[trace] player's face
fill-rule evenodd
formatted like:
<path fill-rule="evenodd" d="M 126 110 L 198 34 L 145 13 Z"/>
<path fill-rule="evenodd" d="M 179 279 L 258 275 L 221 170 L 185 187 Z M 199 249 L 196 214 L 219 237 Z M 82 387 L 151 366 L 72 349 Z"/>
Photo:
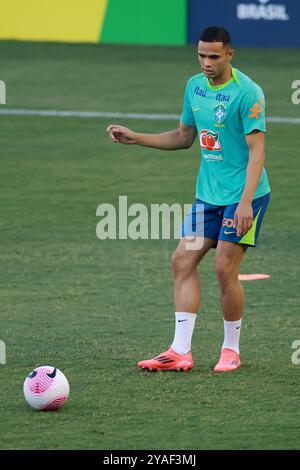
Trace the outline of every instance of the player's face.
<path fill-rule="evenodd" d="M 215 79 L 221 76 L 228 67 L 233 56 L 233 51 L 230 47 L 225 45 L 221 42 L 207 42 L 199 41 L 198 48 L 198 54 L 200 65 L 204 73 L 208 78 Z"/>

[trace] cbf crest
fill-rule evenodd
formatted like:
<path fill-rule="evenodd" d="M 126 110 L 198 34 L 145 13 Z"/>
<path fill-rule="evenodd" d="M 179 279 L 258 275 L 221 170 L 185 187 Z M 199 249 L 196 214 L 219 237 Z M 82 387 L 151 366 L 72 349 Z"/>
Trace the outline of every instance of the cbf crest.
<path fill-rule="evenodd" d="M 215 119 L 215 123 L 219 125 L 223 123 L 226 117 L 226 109 L 223 105 L 219 105 L 215 108 L 214 115 Z"/>

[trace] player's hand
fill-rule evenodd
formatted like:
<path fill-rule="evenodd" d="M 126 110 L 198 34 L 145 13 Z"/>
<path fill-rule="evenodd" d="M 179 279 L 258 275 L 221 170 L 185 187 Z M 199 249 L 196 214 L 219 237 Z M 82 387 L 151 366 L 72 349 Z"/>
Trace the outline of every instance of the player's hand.
<path fill-rule="evenodd" d="M 123 126 L 115 125 L 112 125 L 108 126 L 107 131 L 109 133 L 110 137 L 113 142 L 119 142 L 125 144 L 135 144 L 136 142 L 135 137 L 135 133 L 129 129 Z"/>
<path fill-rule="evenodd" d="M 247 202 L 241 201 L 240 202 L 237 207 L 236 211 L 234 215 L 234 223 L 233 227 L 238 229 L 237 230 L 237 234 L 240 238 L 242 236 L 250 230 L 253 224 L 253 211 L 251 202 Z"/>

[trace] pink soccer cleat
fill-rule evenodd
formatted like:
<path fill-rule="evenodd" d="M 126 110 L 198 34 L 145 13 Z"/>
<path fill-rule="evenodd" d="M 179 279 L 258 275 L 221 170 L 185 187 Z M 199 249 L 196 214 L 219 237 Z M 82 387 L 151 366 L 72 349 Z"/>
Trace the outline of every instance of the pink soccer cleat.
<path fill-rule="evenodd" d="M 182 371 L 186 372 L 190 370 L 194 367 L 194 364 L 191 351 L 186 354 L 181 355 L 172 350 L 171 346 L 167 351 L 152 359 L 140 361 L 137 365 L 143 369 L 151 371 L 156 371 L 160 370 L 165 371 Z"/>
<path fill-rule="evenodd" d="M 232 371 L 237 369 L 241 367 L 241 363 L 239 354 L 234 351 L 235 350 L 225 348 L 221 350 L 221 355 L 219 361 L 215 367 L 214 370 L 216 372 L 223 372 Z"/>

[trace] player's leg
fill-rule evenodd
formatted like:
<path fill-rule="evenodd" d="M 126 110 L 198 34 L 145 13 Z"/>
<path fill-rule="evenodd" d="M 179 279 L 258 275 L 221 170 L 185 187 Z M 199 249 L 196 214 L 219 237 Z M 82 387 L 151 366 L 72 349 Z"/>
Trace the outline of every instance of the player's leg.
<path fill-rule="evenodd" d="M 260 229 L 270 198 L 270 194 L 265 195 L 252 201 L 253 215 L 253 224 L 251 229 L 242 237 L 238 237 L 236 231 L 233 227 L 233 220 L 237 204 L 230 205 L 225 207 L 216 254 L 216 270 L 221 292 L 221 301 L 224 318 L 224 341 L 219 362 L 215 368 L 215 371 L 222 372 L 236 369 L 240 366 L 239 347 L 239 340 L 241 328 L 241 318 L 243 310 L 244 300 L 244 294 L 242 286 L 238 278 L 240 270 L 240 265 L 247 247 L 256 245 Z"/>
<path fill-rule="evenodd" d="M 174 276 L 174 293 L 176 313 L 176 319 L 174 340 L 171 346 L 168 350 L 152 359 L 141 361 L 138 364 L 139 367 L 150 370 L 190 370 L 193 366 L 193 360 L 191 352 L 191 341 L 195 323 L 196 316 L 200 303 L 200 283 L 197 268 L 200 261 L 211 248 L 216 246 L 217 241 L 212 239 L 204 238 L 201 244 L 201 248 L 195 249 L 189 249 L 191 245 L 191 239 L 183 237 L 180 241 L 177 248 L 172 257 L 172 264 Z M 196 239 L 193 243 L 197 243 Z"/>
<path fill-rule="evenodd" d="M 200 284 L 197 266 L 201 260 L 210 249 L 216 247 L 222 222 L 222 212 L 219 207 L 209 204 L 197 199 L 192 208 L 185 218 L 182 229 L 182 238 L 172 258 L 172 264 L 174 276 L 174 294 L 175 310 L 178 312 L 189 312 L 196 314 L 200 304 Z"/>
<path fill-rule="evenodd" d="M 189 250 L 190 242 L 188 238 L 183 238 L 180 242 L 172 258 L 172 264 L 174 279 L 175 326 L 175 333 L 173 342 L 171 346 L 174 351 L 180 354 L 187 354 L 191 349 L 191 344 L 197 313 L 200 306 L 201 298 L 200 278 L 197 269 L 198 265 L 206 254 L 210 249 L 216 247 L 217 241 L 212 239 L 206 238 L 201 240 L 203 246 L 196 250 Z M 195 243 L 198 243 L 196 238 Z"/>
<path fill-rule="evenodd" d="M 221 298 L 221 304 L 223 312 L 224 324 L 224 339 L 222 347 L 221 357 L 219 362 L 215 368 L 215 371 L 227 371 L 236 369 L 240 367 L 239 342 L 241 328 L 242 316 L 244 305 L 244 290 L 238 278 L 240 270 L 240 265 L 246 251 L 247 247 L 246 245 L 219 240 L 216 252 L 216 272 L 220 288 Z"/>
<path fill-rule="evenodd" d="M 196 314 L 199 308 L 201 299 L 200 284 L 199 273 L 198 275 L 197 267 L 199 263 L 210 249 L 216 247 L 218 241 L 216 240 L 205 238 L 201 242 L 201 248 L 193 250 L 189 249 L 189 246 L 191 246 L 191 239 L 187 237 L 183 237 L 180 241 L 172 257 L 172 264 L 174 279 L 174 301 L 176 311 L 190 312 Z M 193 243 L 197 243 L 196 239 Z"/>
<path fill-rule="evenodd" d="M 245 253 L 247 246 L 220 240 L 219 240 L 216 251 L 215 266 L 221 293 L 221 303 L 224 319 L 228 321 L 237 321 L 241 319 L 244 305 L 244 293 L 242 285 L 238 278 L 238 275 L 240 271 L 240 265 Z"/>

